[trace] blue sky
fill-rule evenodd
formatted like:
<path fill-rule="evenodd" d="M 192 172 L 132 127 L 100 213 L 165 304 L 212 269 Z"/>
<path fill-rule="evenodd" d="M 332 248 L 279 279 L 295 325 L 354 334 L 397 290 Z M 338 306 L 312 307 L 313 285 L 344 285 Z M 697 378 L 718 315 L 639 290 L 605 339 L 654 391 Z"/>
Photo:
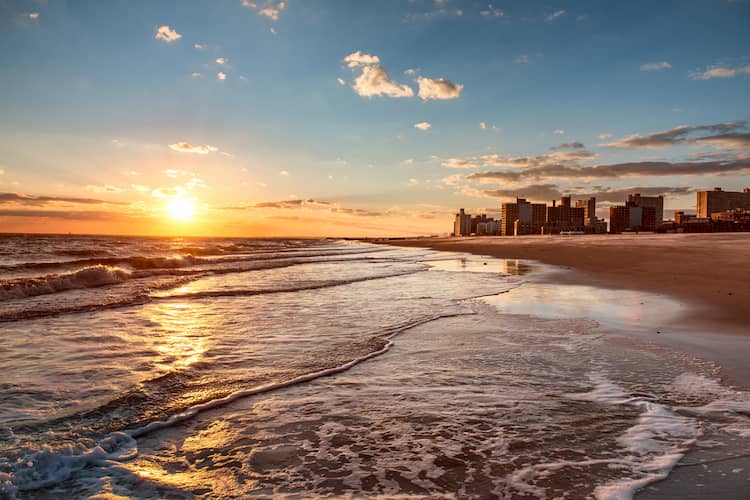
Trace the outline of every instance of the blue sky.
<path fill-rule="evenodd" d="M 635 188 L 665 195 L 667 208 L 692 209 L 697 189 L 718 186 L 736 190 L 748 185 L 750 98 L 750 3 L 746 0 L 659 2 L 537 2 L 432 0 L 348 1 L 84 2 L 4 0 L 0 4 L 0 192 L 10 193 L 0 207 L 0 224 L 13 230 L 52 230 L 57 227 L 96 232 L 114 227 L 119 231 L 236 234 L 388 234 L 450 231 L 450 214 L 458 208 L 497 210 L 500 202 L 517 195 L 549 202 L 556 194 L 598 195 L 601 208 L 625 197 L 619 191 Z M 188 221 L 163 220 L 164 205 L 176 197 L 189 199 L 197 214 Z M 586 178 L 582 168 L 624 164 L 628 165 Z"/>

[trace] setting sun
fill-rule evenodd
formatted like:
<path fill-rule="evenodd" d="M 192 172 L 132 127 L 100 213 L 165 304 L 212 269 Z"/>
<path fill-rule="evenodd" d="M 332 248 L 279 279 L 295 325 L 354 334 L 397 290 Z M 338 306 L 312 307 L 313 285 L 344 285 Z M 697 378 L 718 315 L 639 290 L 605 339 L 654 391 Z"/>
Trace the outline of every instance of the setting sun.
<path fill-rule="evenodd" d="M 195 205 L 191 200 L 184 198 L 175 198 L 168 203 L 166 207 L 166 211 L 172 219 L 183 222 L 191 220 L 195 212 Z"/>

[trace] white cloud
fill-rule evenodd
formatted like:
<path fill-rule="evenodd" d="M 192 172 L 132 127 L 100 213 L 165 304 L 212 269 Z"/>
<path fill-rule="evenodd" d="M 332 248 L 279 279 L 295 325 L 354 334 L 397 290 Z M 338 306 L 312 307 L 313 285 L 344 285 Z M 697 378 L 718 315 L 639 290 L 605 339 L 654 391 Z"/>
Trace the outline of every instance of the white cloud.
<path fill-rule="evenodd" d="M 241 81 L 245 82 L 249 81 L 248 77 L 247 77 L 244 75 L 240 75 L 239 78 Z"/>
<path fill-rule="evenodd" d="M 735 67 L 711 67 L 702 72 L 694 72 L 690 74 L 690 77 L 695 80 L 708 80 L 714 78 L 731 78 L 736 76 L 739 74 L 750 74 L 750 65 Z"/>
<path fill-rule="evenodd" d="M 410 183 L 408 184 L 414 185 L 418 184 L 419 181 L 418 180 L 414 178 L 410 178 L 408 182 Z"/>
<path fill-rule="evenodd" d="M 513 60 L 514 63 L 519 64 L 528 64 L 529 60 L 528 55 L 524 54 L 520 54 L 517 58 Z"/>
<path fill-rule="evenodd" d="M 640 69 L 642 71 L 652 71 L 672 68 L 672 66 L 669 62 L 665 61 L 660 61 L 662 62 L 648 63 L 641 64 Z"/>
<path fill-rule="evenodd" d="M 555 135 L 563 135 L 565 134 L 565 130 L 563 129 L 555 129 L 554 132 Z"/>
<path fill-rule="evenodd" d="M 216 63 L 222 65 L 226 63 L 227 61 L 227 59 L 223 57 L 218 57 L 220 58 L 216 58 L 215 61 Z"/>
<path fill-rule="evenodd" d="M 613 137 L 613 134 L 611 133 L 602 133 L 597 136 L 601 139 L 608 139 Z"/>
<path fill-rule="evenodd" d="M 350 54 L 345 57 L 344 60 L 348 67 L 353 68 L 369 65 L 379 64 L 380 60 L 378 56 L 373 55 L 364 53 L 361 51 L 357 51 Z"/>
<path fill-rule="evenodd" d="M 458 98 L 463 90 L 463 84 L 457 84 L 442 78 L 432 79 L 424 77 L 419 77 L 417 81 L 419 88 L 418 96 L 424 100 L 437 99 L 441 100 Z"/>
<path fill-rule="evenodd" d="M 41 15 L 37 12 L 31 12 L 27 15 L 30 19 L 35 20 L 39 18 L 40 16 Z"/>
<path fill-rule="evenodd" d="M 281 170 L 279 173 L 279 175 L 284 176 L 288 176 L 290 175 L 288 171 L 284 170 Z"/>
<path fill-rule="evenodd" d="M 545 18 L 547 22 L 553 22 L 559 18 L 566 14 L 566 10 L 560 9 L 550 14 Z"/>
<path fill-rule="evenodd" d="M 131 184 L 131 187 L 134 191 L 139 192 L 148 192 L 152 190 L 148 187 L 148 186 L 136 184 Z"/>
<path fill-rule="evenodd" d="M 179 142 L 174 144 L 170 144 L 169 148 L 175 151 L 185 153 L 206 154 L 218 151 L 218 148 L 208 145 L 192 145 L 188 143 L 184 142 Z"/>
<path fill-rule="evenodd" d="M 199 49 L 199 50 L 207 48 L 205 44 L 195 43 L 194 46 L 195 49 Z"/>
<path fill-rule="evenodd" d="M 221 71 L 217 73 L 217 79 L 221 81 L 223 81 L 227 79 L 227 74 Z"/>
<path fill-rule="evenodd" d="M 482 10 L 480 11 L 480 15 L 484 17 L 500 17 L 504 16 L 504 12 L 501 9 L 495 8 L 491 5 L 493 4 L 489 4 L 487 8 L 488 9 Z"/>
<path fill-rule="evenodd" d="M 249 0 L 242 0 L 241 5 L 244 7 L 251 8 L 257 11 L 257 14 L 267 17 L 274 21 L 278 21 L 281 13 L 287 7 L 287 2 L 283 0 L 267 0 L 261 4 L 256 3 Z"/>
<path fill-rule="evenodd" d="M 338 76 L 337 81 L 340 84 L 338 85 L 344 86 L 346 85 L 346 81 L 343 78 L 339 77 Z"/>
<path fill-rule="evenodd" d="M 418 69 L 409 68 L 404 71 L 404 74 L 408 76 L 412 76 L 417 74 L 418 70 Z"/>
<path fill-rule="evenodd" d="M 430 129 L 432 125 L 428 122 L 419 122 L 414 125 L 414 127 L 422 131 L 426 131 Z"/>
<path fill-rule="evenodd" d="M 161 40 L 167 43 L 173 42 L 182 38 L 182 35 L 177 32 L 171 28 L 167 25 L 163 25 L 158 27 L 155 34 L 155 39 Z"/>
<path fill-rule="evenodd" d="M 191 75 L 193 77 L 198 78 L 196 77 L 201 77 L 201 73 L 199 72 L 192 72 Z"/>
<path fill-rule="evenodd" d="M 484 130 L 488 127 L 487 126 L 485 122 L 481 122 L 479 123 L 480 129 Z"/>
<path fill-rule="evenodd" d="M 401 164 L 404 166 L 412 166 L 414 163 L 414 159 L 409 158 L 402 161 Z"/>
<path fill-rule="evenodd" d="M 369 66 L 361 66 L 362 73 L 355 78 L 353 88 L 357 94 L 364 97 L 381 96 L 386 96 L 394 98 L 411 97 L 414 95 L 413 89 L 407 85 L 401 84 L 394 80 L 390 79 L 388 72 L 381 65 L 373 65 Z"/>

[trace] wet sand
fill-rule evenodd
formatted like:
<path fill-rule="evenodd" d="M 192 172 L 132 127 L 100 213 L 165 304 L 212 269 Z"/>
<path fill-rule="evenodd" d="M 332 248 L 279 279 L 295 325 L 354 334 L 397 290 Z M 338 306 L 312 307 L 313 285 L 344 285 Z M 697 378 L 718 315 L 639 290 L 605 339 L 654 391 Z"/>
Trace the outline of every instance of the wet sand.
<path fill-rule="evenodd" d="M 407 240 L 387 240 L 388 245 L 431 248 L 437 250 L 454 251 L 508 258 L 528 259 L 563 267 L 569 267 L 579 271 L 574 279 L 579 282 L 603 287 L 642 290 L 672 295 L 694 308 L 695 318 L 720 323 L 730 329 L 750 334 L 750 313 L 747 309 L 750 299 L 750 233 L 707 234 L 554 236 L 440 238 L 430 238 Z"/>

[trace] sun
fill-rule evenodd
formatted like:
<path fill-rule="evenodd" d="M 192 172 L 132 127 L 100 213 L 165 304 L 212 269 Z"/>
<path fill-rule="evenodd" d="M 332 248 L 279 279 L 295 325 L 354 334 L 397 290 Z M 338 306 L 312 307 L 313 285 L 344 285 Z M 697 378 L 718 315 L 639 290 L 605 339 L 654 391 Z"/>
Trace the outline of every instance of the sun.
<path fill-rule="evenodd" d="M 191 200 L 184 198 L 174 198 L 167 204 L 166 209 L 170 217 L 175 220 L 182 222 L 190 221 L 193 217 L 195 212 L 195 205 Z"/>

